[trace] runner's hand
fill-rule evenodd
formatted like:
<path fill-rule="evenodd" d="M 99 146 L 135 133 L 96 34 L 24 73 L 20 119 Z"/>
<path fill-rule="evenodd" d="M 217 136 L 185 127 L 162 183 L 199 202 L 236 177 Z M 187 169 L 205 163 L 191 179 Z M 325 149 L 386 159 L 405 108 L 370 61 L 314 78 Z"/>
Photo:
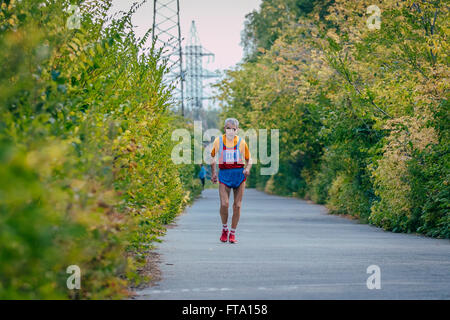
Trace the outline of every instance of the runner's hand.
<path fill-rule="evenodd" d="M 248 169 L 244 169 L 243 172 L 246 178 L 247 177 L 248 177 L 250 173 Z"/>
<path fill-rule="evenodd" d="M 217 175 L 218 174 L 214 173 L 211 178 L 211 180 L 214 184 L 217 183 Z"/>

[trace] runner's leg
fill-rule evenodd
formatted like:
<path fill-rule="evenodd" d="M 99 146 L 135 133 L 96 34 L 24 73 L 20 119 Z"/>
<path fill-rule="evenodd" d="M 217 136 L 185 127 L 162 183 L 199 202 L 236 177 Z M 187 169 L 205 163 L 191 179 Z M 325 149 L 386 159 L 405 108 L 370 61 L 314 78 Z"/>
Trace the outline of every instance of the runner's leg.
<path fill-rule="evenodd" d="M 233 189 L 234 195 L 233 212 L 231 228 L 234 229 L 237 227 L 240 217 L 240 213 L 242 201 L 243 196 L 245 188 L 245 182 L 247 181 L 243 181 L 240 186 L 236 189 Z"/>
<path fill-rule="evenodd" d="M 219 183 L 219 187 L 220 205 L 220 214 L 222 222 L 223 225 L 227 224 L 228 217 L 229 199 L 231 188 L 221 183 Z"/>

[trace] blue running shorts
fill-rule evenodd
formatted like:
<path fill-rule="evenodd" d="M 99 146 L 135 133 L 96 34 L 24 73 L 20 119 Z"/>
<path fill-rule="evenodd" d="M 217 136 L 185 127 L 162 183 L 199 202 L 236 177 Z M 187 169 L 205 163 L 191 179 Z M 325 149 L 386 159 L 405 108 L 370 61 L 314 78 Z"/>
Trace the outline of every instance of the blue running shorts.
<path fill-rule="evenodd" d="M 218 176 L 219 182 L 231 188 L 238 188 L 244 180 L 246 182 L 246 178 L 243 172 L 245 168 L 241 167 L 243 168 L 220 169 L 219 172 Z"/>

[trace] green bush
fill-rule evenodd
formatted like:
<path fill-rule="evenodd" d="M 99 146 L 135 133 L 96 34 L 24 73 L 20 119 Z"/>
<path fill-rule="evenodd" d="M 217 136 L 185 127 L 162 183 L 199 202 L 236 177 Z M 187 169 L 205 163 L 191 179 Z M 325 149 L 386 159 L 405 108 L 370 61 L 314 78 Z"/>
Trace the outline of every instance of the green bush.
<path fill-rule="evenodd" d="M 2 0 L 0 19 L 0 150 L 0 278 L 0 298 L 5 299 L 116 299 L 128 296 L 128 287 L 146 280 L 138 271 L 145 262 L 145 254 L 164 232 L 164 225 L 172 220 L 199 192 L 199 187 L 193 181 L 192 169 L 187 165 L 174 165 L 170 159 L 172 146 L 171 129 L 186 126 L 170 112 L 172 87 L 162 83 L 167 70 L 160 57 L 161 51 L 143 47 L 150 33 L 137 40 L 132 30 L 131 17 L 138 5 L 120 17 L 111 19 L 106 16 L 112 1 L 77 1 L 81 9 L 81 27 L 77 29 L 66 28 L 70 1 L 24 1 Z M 81 270 L 81 290 L 68 290 L 66 267 L 77 264 Z"/>

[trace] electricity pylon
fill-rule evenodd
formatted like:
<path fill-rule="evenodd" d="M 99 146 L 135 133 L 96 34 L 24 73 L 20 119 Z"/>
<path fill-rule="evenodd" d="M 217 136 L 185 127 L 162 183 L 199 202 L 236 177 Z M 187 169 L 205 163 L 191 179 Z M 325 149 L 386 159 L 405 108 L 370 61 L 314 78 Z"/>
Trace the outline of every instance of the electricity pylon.
<path fill-rule="evenodd" d="M 156 41 L 156 47 L 165 47 L 163 58 L 167 60 L 170 71 L 167 78 L 171 82 L 175 81 L 176 84 L 175 95 L 181 107 L 181 113 L 184 117 L 184 87 L 183 64 L 183 57 L 181 41 L 182 41 L 180 23 L 180 9 L 179 0 L 154 0 L 154 7 L 152 37 L 153 41 Z"/>
<path fill-rule="evenodd" d="M 199 39 L 194 21 L 192 21 L 189 40 L 183 53 L 181 44 L 182 40 L 180 22 L 180 7 L 179 0 L 154 0 L 154 7 L 152 37 L 153 41 L 156 41 L 155 46 L 158 48 L 164 47 L 163 59 L 167 59 L 168 66 L 170 70 L 166 80 L 176 85 L 175 92 L 175 96 L 181 108 L 181 115 L 185 116 L 185 102 L 190 112 L 203 108 L 202 107 L 203 100 L 210 97 L 203 97 L 203 80 L 205 79 L 218 77 L 219 75 L 213 72 L 203 69 L 203 57 L 214 58 L 214 54 L 203 48 Z M 186 67 L 183 66 L 183 55 L 186 56 Z M 186 96 L 185 98 L 184 85 L 186 80 Z"/>
<path fill-rule="evenodd" d="M 196 109 L 202 109 L 203 99 L 210 99 L 207 97 L 203 97 L 203 80 L 209 78 L 214 78 L 219 76 L 215 73 L 207 70 L 203 68 L 203 57 L 214 58 L 214 54 L 203 48 L 200 42 L 195 24 L 195 21 L 192 21 L 189 40 L 187 45 L 185 47 L 184 54 L 186 57 L 186 70 L 185 74 L 186 86 L 186 101 L 187 109 L 193 112 Z"/>

